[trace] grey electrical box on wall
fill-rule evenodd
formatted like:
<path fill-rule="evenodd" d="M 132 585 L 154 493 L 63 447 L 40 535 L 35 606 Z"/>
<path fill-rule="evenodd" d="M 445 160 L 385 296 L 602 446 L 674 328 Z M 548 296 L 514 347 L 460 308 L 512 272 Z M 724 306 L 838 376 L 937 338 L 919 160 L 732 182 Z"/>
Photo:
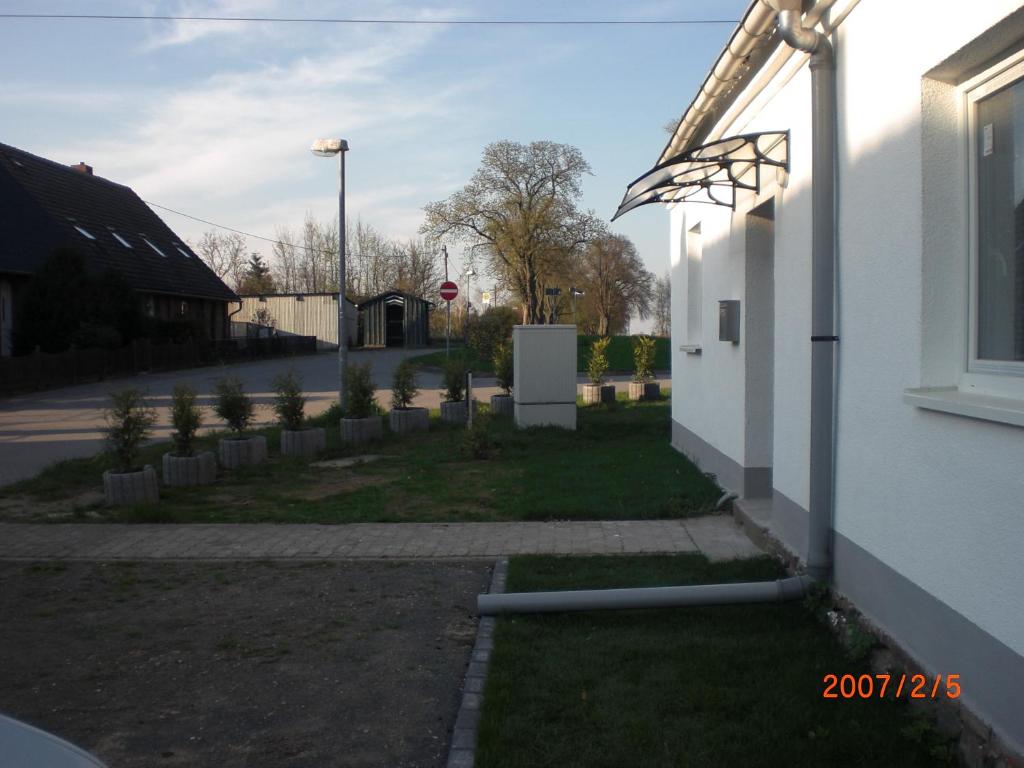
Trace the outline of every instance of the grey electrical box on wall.
<path fill-rule="evenodd" d="M 740 340 L 740 300 L 719 300 L 719 340 L 738 344 Z"/>

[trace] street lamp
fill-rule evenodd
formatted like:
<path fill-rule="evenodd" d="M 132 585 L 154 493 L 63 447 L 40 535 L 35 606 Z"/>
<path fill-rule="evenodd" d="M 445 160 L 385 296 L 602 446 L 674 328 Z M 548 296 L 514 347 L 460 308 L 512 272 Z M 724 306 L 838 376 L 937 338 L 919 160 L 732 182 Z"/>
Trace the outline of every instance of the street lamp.
<path fill-rule="evenodd" d="M 570 287 L 570 293 L 572 298 L 573 310 L 573 321 L 574 325 L 577 324 L 576 309 L 576 298 L 579 296 L 584 296 L 585 292 L 573 286 L 574 287 Z"/>
<path fill-rule="evenodd" d="M 339 282 L 338 293 L 338 326 L 339 404 L 343 412 L 346 410 L 347 341 L 345 335 L 346 326 L 345 319 L 346 249 L 345 236 L 346 232 L 345 209 L 345 154 L 350 147 L 345 139 L 317 139 L 311 147 L 312 154 L 323 157 L 339 156 L 339 209 L 338 278 Z"/>
<path fill-rule="evenodd" d="M 473 270 L 473 266 L 466 269 L 466 322 L 467 324 L 469 321 L 469 305 L 470 307 L 469 294 L 470 288 L 473 284 L 471 278 L 475 278 L 476 274 Z"/>

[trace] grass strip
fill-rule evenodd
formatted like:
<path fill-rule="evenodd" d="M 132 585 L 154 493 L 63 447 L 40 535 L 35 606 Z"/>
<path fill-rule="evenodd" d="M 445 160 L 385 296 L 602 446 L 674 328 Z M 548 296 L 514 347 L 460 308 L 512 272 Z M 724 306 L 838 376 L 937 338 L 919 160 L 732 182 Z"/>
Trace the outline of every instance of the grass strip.
<path fill-rule="evenodd" d="M 271 459 L 264 465 L 222 472 L 214 485 L 196 488 L 161 488 L 161 502 L 151 506 L 107 508 L 98 500 L 80 504 L 81 494 L 97 495 L 103 470 L 113 465 L 108 455 L 63 462 L 44 471 L 40 476 L 0 490 L 0 501 L 17 497 L 46 510 L 37 519 L 58 522 L 70 519 L 121 522 L 313 522 L 317 523 L 641 519 L 682 517 L 707 512 L 720 492 L 712 480 L 669 446 L 669 402 L 634 403 L 619 401 L 612 405 L 580 408 L 578 431 L 544 428 L 519 430 L 507 419 L 492 419 L 488 428 L 486 458 L 477 459 L 466 449 L 467 431 L 433 418 L 429 432 L 406 435 L 386 434 L 383 440 L 357 446 L 341 444 L 334 415 L 318 417 L 311 423 L 328 427 L 327 459 L 376 453 L 382 460 L 346 468 L 317 468 L 301 460 L 278 456 L 279 429 L 271 428 L 255 431 L 267 437 Z M 145 447 L 142 459 L 160 470 L 160 455 L 171 449 L 167 443 Z M 215 450 L 219 434 L 200 438 L 201 449 Z M 6 512 L 0 503 L 0 519 L 26 519 Z"/>
<path fill-rule="evenodd" d="M 869 672 L 864 663 L 851 661 L 837 641 L 804 605 L 793 603 L 782 605 L 731 606 L 643 611 L 616 611 L 502 618 L 498 623 L 478 739 L 476 764 L 479 768 L 667 766 L 932 766 L 952 763 L 952 748 L 902 702 L 887 700 L 824 700 L 823 675 Z M 782 575 L 781 566 L 769 557 L 713 564 L 701 555 L 636 557 L 514 557 L 510 563 L 508 591 L 669 585 L 773 579 Z"/>

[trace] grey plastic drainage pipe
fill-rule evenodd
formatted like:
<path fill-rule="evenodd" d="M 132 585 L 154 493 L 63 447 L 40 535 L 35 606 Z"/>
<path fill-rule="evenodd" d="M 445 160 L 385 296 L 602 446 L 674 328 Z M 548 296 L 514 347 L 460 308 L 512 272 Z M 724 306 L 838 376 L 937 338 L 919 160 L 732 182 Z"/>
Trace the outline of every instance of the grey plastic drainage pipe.
<path fill-rule="evenodd" d="M 478 596 L 477 607 L 480 615 L 650 608 L 786 602 L 802 598 L 813 579 L 802 575 L 769 582 L 762 582 L 643 588 L 495 594 L 482 594 Z"/>

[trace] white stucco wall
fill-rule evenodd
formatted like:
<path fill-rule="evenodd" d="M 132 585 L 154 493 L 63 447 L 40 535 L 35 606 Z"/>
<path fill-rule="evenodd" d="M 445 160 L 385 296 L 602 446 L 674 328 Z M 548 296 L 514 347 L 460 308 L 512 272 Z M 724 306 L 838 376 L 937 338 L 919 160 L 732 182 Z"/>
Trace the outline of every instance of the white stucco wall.
<path fill-rule="evenodd" d="M 1024 594 L 1021 589 L 1024 530 L 1024 429 L 919 409 L 901 400 L 903 389 L 939 383 L 929 369 L 950 371 L 950 357 L 961 370 L 967 357 L 960 350 L 967 321 L 966 302 L 951 300 L 949 292 L 924 292 L 922 270 L 933 269 L 928 278 L 949 282 L 960 280 L 967 270 L 967 235 L 929 247 L 949 249 L 949 258 L 935 265 L 932 250 L 923 263 L 923 164 L 934 164 L 953 189 L 963 189 L 965 175 L 949 155 L 922 152 L 922 76 L 1019 6 L 1017 2 L 990 0 L 973 3 L 969 14 L 960 13 L 960 3 L 934 0 L 919 18 L 914 5 L 863 0 L 841 26 L 837 43 L 840 117 L 840 204 L 841 363 L 835 529 L 1020 653 L 1024 653 Z M 922 318 L 930 318 L 945 329 L 930 354 L 922 352 Z M 948 114 L 946 130 L 959 131 L 955 114 Z M 898 59 L 879 55 L 880 51 L 899 49 Z M 914 36 L 902 32 L 908 25 L 918 25 Z"/>
<path fill-rule="evenodd" d="M 774 431 L 771 449 L 775 488 L 805 508 L 808 503 L 808 478 L 810 370 L 809 318 L 810 314 L 810 97 L 808 72 L 804 68 L 787 81 L 788 71 L 778 77 L 779 93 L 762 111 L 743 116 L 726 134 L 790 129 L 791 175 L 785 188 L 778 186 L 773 170 L 766 171 L 761 194 L 741 193 L 734 212 L 724 207 L 693 203 L 675 207 L 670 215 L 673 256 L 673 339 L 680 338 L 685 319 L 686 275 L 684 253 L 680 268 L 676 268 L 684 233 L 700 221 L 704 243 L 703 350 L 700 356 L 684 354 L 674 341 L 673 392 L 685 395 L 673 398 L 673 418 L 740 465 L 744 465 L 745 389 L 748 383 L 743 346 L 718 341 L 718 299 L 741 299 L 741 313 L 745 318 L 745 230 L 747 213 L 758 204 L 775 197 L 775 300 Z"/>
<path fill-rule="evenodd" d="M 1024 429 L 919 409 L 903 400 L 904 389 L 950 383 L 967 358 L 961 353 L 967 308 L 957 284 L 967 272 L 967 240 L 963 233 L 936 241 L 922 224 L 931 204 L 964 209 L 961 191 L 924 196 L 922 178 L 959 171 L 947 152 L 922 155 L 922 97 L 928 104 L 927 72 L 1018 7 L 1014 0 L 978 0 L 967 15 L 953 0 L 933 0 L 924 14 L 920 3 L 860 0 L 836 34 L 839 111 L 838 203 L 839 207 L 840 356 L 835 530 L 1016 651 L 1024 655 L 1024 597 L 1021 588 L 1024 533 Z M 743 215 L 755 202 L 747 197 L 736 211 L 688 204 L 671 211 L 673 259 L 673 419 L 742 464 L 744 371 L 741 352 L 717 341 L 717 299 L 743 297 Z M 810 307 L 810 74 L 804 65 L 794 75 L 786 67 L 763 93 L 770 94 L 724 129 L 724 135 L 790 128 L 792 169 L 787 189 L 772 191 L 770 182 L 757 202 L 776 192 L 775 306 L 774 485 L 804 508 L 808 503 Z M 704 239 L 704 352 L 699 358 L 678 351 L 685 314 L 685 257 L 679 254 L 681 234 L 699 218 Z"/>

